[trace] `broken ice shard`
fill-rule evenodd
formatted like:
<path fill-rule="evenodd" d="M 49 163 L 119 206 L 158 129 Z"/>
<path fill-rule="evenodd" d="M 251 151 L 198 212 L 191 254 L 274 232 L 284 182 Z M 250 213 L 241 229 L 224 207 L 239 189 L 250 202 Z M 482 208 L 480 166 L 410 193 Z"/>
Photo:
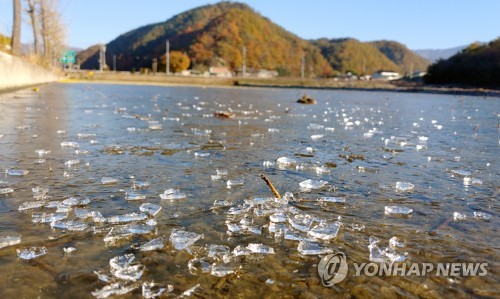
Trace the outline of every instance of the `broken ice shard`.
<path fill-rule="evenodd" d="M 193 244 L 198 240 L 203 237 L 203 234 L 199 234 L 192 232 L 182 231 L 184 230 L 173 229 L 171 233 L 170 240 L 176 250 L 180 250 L 185 249 Z"/>
<path fill-rule="evenodd" d="M 252 252 L 250 253 L 265 254 L 275 254 L 274 250 L 273 248 L 263 244 L 251 243 L 246 247 Z"/>
<path fill-rule="evenodd" d="M 143 203 L 139 208 L 141 212 L 148 213 L 149 215 L 154 216 L 158 214 L 161 211 L 162 207 L 158 205 L 150 203 Z"/>
<path fill-rule="evenodd" d="M 27 260 L 33 259 L 44 255 L 47 253 L 47 249 L 44 247 L 30 247 L 32 248 L 16 249 L 17 253 L 17 256 L 22 259 Z"/>
<path fill-rule="evenodd" d="M 328 183 L 328 182 L 321 180 L 315 180 L 309 179 L 299 183 L 300 186 L 302 190 L 306 190 L 319 189 L 327 185 Z"/>
<path fill-rule="evenodd" d="M 406 192 L 404 191 L 409 191 L 414 189 L 414 185 L 412 183 L 406 182 L 396 182 L 396 186 L 395 187 L 397 191 Z"/>
<path fill-rule="evenodd" d="M 405 207 L 399 206 L 385 206 L 385 214 L 388 215 L 408 215 L 412 213 L 413 213 L 413 209 Z"/>
<path fill-rule="evenodd" d="M 332 223 L 322 222 L 312 228 L 308 231 L 308 235 L 317 239 L 327 240 L 332 239 L 336 237 L 340 229 L 341 225 L 341 223 L 337 222 Z"/>
<path fill-rule="evenodd" d="M 3 248 L 9 246 L 15 245 L 20 243 L 21 241 L 21 236 L 2 236 L 4 237 L 0 237 L 0 248 Z"/>
<path fill-rule="evenodd" d="M 138 213 L 134 212 L 132 213 L 112 216 L 107 219 L 109 223 L 122 223 L 126 222 L 139 221 L 147 219 L 147 215 L 143 213 Z"/>
<path fill-rule="evenodd" d="M 149 251 L 161 249 L 164 247 L 163 238 L 161 237 L 159 237 L 141 245 L 139 248 L 140 251 Z"/>
<path fill-rule="evenodd" d="M 316 255 L 332 253 L 333 251 L 332 249 L 325 246 L 320 243 L 308 240 L 304 240 L 299 242 L 297 249 L 302 255 Z"/>
<path fill-rule="evenodd" d="M 170 188 L 170 189 L 165 190 L 164 193 L 159 195 L 161 199 L 166 200 L 171 200 L 182 199 L 186 198 L 186 194 L 177 189 Z"/>

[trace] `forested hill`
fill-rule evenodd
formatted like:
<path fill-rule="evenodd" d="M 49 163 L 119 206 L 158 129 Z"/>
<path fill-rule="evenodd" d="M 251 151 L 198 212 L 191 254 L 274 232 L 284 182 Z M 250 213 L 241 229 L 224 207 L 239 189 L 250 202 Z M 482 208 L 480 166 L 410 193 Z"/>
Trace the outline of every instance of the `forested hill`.
<path fill-rule="evenodd" d="M 397 42 L 389 41 L 362 42 L 352 38 L 336 39 L 329 39 L 323 38 L 312 42 L 320 48 L 323 55 L 334 69 L 343 73 L 350 72 L 360 75 L 372 74 L 377 71 L 382 70 L 387 70 L 408 73 L 415 71 L 425 71 L 430 62 L 414 53 L 405 46 Z"/>
<path fill-rule="evenodd" d="M 429 67 L 427 76 L 425 78 L 426 83 L 437 84 L 456 84 L 480 87 L 496 88 L 500 88 L 500 37 L 484 45 L 477 43 L 473 44 L 446 60 L 440 60 Z"/>
<path fill-rule="evenodd" d="M 425 71 L 430 64 L 430 61 L 420 56 L 414 52 L 410 50 L 404 45 L 400 43 L 393 41 L 389 41 L 383 40 L 381 41 L 377 41 L 371 42 L 375 47 L 399 67 L 400 72 L 405 73 L 412 73 L 416 71 Z"/>
<path fill-rule="evenodd" d="M 246 68 L 277 70 L 285 75 L 299 75 L 301 67 L 302 55 L 305 55 L 305 62 L 307 66 L 306 73 L 307 77 L 326 76 L 333 74 L 332 69 L 316 46 L 287 31 L 261 15 L 245 4 L 230 2 L 221 2 L 216 4 L 199 7 L 174 16 L 165 22 L 144 26 L 126 33 L 120 36 L 106 45 L 106 58 L 109 66 L 114 54 L 117 58 L 116 65 L 118 70 L 130 70 L 134 68 L 151 67 L 152 58 L 159 58 L 165 54 L 166 40 L 169 40 L 171 50 L 186 52 L 191 60 L 191 68 L 205 70 L 210 66 L 225 66 L 234 70 L 242 67 L 243 54 L 242 47 L 246 48 Z M 81 68 L 93 68 L 97 59 L 97 53 L 82 62 Z"/>

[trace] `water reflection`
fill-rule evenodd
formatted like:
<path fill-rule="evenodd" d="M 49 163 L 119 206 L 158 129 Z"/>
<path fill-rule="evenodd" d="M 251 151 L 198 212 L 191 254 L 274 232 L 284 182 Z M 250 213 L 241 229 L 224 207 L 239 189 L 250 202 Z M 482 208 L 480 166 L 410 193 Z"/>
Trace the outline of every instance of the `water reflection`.
<path fill-rule="evenodd" d="M 485 278 L 401 277 L 349 277 L 335 288 L 323 288 L 315 270 L 320 257 L 300 255 L 297 238 L 308 237 L 308 229 L 338 228 L 336 220 L 342 223 L 335 238 L 322 242 L 334 250 L 342 250 L 352 262 L 369 262 L 369 237 L 377 237 L 384 245 L 395 236 L 404 243 L 408 262 L 488 262 L 494 267 L 498 257 L 498 129 L 499 101 L 493 98 L 401 93 L 336 91 L 306 91 L 319 101 L 319 105 L 299 105 L 294 102 L 304 91 L 291 89 L 268 89 L 126 86 L 125 85 L 47 85 L 38 93 L 26 90 L 0 96 L 0 162 L 3 169 L 30 170 L 26 176 L 2 176 L 1 185 L 15 190 L 12 194 L 0 195 L 0 235 L 22 235 L 21 244 L 0 249 L 2 268 L 6 276 L 0 283 L 2 296 L 91 297 L 91 292 L 107 285 L 95 272 L 114 277 L 109 265 L 110 259 L 129 253 L 135 254 L 136 268 L 145 271 L 135 285 L 148 281 L 174 286 L 173 294 L 178 295 L 200 283 L 194 293 L 202 297 L 321 296 L 329 296 L 346 292 L 356 296 L 373 296 L 401 294 L 421 296 L 475 295 L 492 296 L 499 277 L 493 271 Z M 82 221 L 89 227 L 81 231 L 57 229 L 77 222 L 58 222 L 53 229 L 49 223 L 33 223 L 45 213 L 54 213 L 56 209 L 67 209 L 67 219 Z M 18 212 L 19 205 L 34 200 L 32 187 L 48 186 L 51 206 Z M 169 240 L 173 229 L 201 236 L 188 251 L 176 250 Z M 16 248 L 46 246 L 47 254 L 28 262 L 17 259 Z M 281 194 L 289 192 L 288 203 L 269 200 L 271 193 L 259 176 L 263 173 L 271 179 Z M 209 248 L 227 248 L 231 250 L 230 262 L 208 255 Z M 165 247 L 143 252 L 137 249 L 155 238 L 163 238 Z M 409 215 L 385 214 L 386 206 L 412 209 Z M 155 215 L 140 214 L 144 202 L 163 209 Z M 275 253 L 262 256 L 244 251 L 267 246 Z M 300 188 L 300 182 L 322 182 L 319 188 Z M 69 198 L 83 200 L 70 207 L 60 204 Z M 464 221 L 454 221 L 454 211 L 467 216 Z M 280 156 L 295 162 L 287 164 L 274 163 Z M 213 117 L 219 111 L 230 113 L 232 118 Z M 474 217 L 474 212 L 486 213 L 491 219 Z M 217 265 L 204 274 L 204 263 Z M 272 222 L 284 214 L 288 220 Z M 40 157 L 38 149 L 50 151 Z M 102 223 L 106 218 L 118 223 Z M 233 256 L 235 248 L 242 257 Z M 140 295 L 140 287 L 131 294 Z M 223 173 L 217 180 L 211 177 Z"/>

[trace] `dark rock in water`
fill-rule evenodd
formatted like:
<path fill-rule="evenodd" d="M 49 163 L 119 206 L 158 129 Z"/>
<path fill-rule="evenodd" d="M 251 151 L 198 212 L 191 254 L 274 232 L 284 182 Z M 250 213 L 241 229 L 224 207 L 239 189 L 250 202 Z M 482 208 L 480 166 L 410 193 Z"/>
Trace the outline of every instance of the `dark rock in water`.
<path fill-rule="evenodd" d="M 302 97 L 297 100 L 297 103 L 306 104 L 317 104 L 317 101 L 313 98 L 304 94 Z"/>

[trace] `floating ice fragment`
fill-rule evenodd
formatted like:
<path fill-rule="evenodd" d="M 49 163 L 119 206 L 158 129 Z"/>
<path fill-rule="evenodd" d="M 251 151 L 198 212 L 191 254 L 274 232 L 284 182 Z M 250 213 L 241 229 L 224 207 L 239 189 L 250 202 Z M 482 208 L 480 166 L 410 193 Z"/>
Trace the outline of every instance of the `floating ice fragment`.
<path fill-rule="evenodd" d="M 211 274 L 218 277 L 223 277 L 229 274 L 231 274 L 235 272 L 235 270 L 229 266 L 225 264 L 213 264 L 211 270 Z"/>
<path fill-rule="evenodd" d="M 106 298 L 113 295 L 123 295 L 128 293 L 136 289 L 138 286 L 135 284 L 124 285 L 122 282 L 118 282 L 106 286 L 101 289 L 97 290 L 97 289 L 90 293 L 98 299 L 101 299 Z"/>
<path fill-rule="evenodd" d="M 291 226 L 294 228 L 303 232 L 307 232 L 309 231 L 311 226 L 314 221 L 314 218 L 310 215 L 306 214 L 306 215 L 301 214 L 297 214 L 292 217 L 289 217 L 288 220 Z"/>
<path fill-rule="evenodd" d="M 165 190 L 164 193 L 163 193 L 159 195 L 161 199 L 166 200 L 171 200 L 182 199 L 186 198 L 186 194 L 181 192 L 179 189 L 174 189 L 172 188 Z"/>
<path fill-rule="evenodd" d="M 139 250 L 142 251 L 150 251 L 155 250 L 162 249 L 164 245 L 163 242 L 163 238 L 161 237 L 154 239 L 139 246 Z"/>
<path fill-rule="evenodd" d="M 322 222 L 312 228 L 308 231 L 308 236 L 310 236 L 317 239 L 326 240 L 332 239 L 336 237 L 340 229 L 341 225 L 339 222 L 330 223 Z"/>
<path fill-rule="evenodd" d="M 390 215 L 408 215 L 414 212 L 413 211 L 411 208 L 410 208 L 399 206 L 385 206 L 385 214 Z"/>
<path fill-rule="evenodd" d="M 328 174 L 330 173 L 330 169 L 324 166 L 318 166 L 314 168 L 317 174 Z"/>
<path fill-rule="evenodd" d="M 146 195 L 135 192 L 126 192 L 125 199 L 131 201 L 140 200 L 144 200 L 146 197 Z"/>
<path fill-rule="evenodd" d="M 313 134 L 315 135 L 311 135 L 311 139 L 314 141 L 318 140 L 323 138 L 325 136 L 322 134 Z"/>
<path fill-rule="evenodd" d="M 286 222 L 286 221 L 288 217 L 285 213 L 281 212 L 273 214 L 270 216 L 270 220 L 273 222 L 278 223 L 282 222 Z"/>
<path fill-rule="evenodd" d="M 339 197 L 320 197 L 316 200 L 319 202 L 337 203 L 344 203 L 346 202 L 345 198 Z"/>
<path fill-rule="evenodd" d="M 490 221 L 492 217 L 492 215 L 484 212 L 475 212 L 473 213 L 474 217 L 475 218 L 487 221 Z"/>
<path fill-rule="evenodd" d="M 277 134 L 281 131 L 279 129 L 275 128 L 268 128 L 268 132 L 272 134 Z"/>
<path fill-rule="evenodd" d="M 102 223 L 107 221 L 107 219 L 98 211 L 92 211 L 91 214 L 93 221 L 97 223 Z"/>
<path fill-rule="evenodd" d="M 414 185 L 412 183 L 406 182 L 396 182 L 396 186 L 395 187 L 397 191 L 404 192 L 409 191 L 414 189 Z"/>
<path fill-rule="evenodd" d="M 25 175 L 29 174 L 29 172 L 28 170 L 18 169 L 8 169 L 7 172 L 8 175 L 11 176 L 25 176 Z"/>
<path fill-rule="evenodd" d="M 116 269 L 115 270 L 127 268 L 134 260 L 135 258 L 134 254 L 130 253 L 128 254 L 123 255 L 119 256 L 116 256 L 111 259 L 110 259 L 109 263 L 112 269 Z"/>
<path fill-rule="evenodd" d="M 49 192 L 49 188 L 47 187 L 38 186 L 33 188 L 32 187 L 33 197 L 38 200 L 46 199 L 48 198 L 47 193 Z"/>
<path fill-rule="evenodd" d="M 328 182 L 321 180 L 315 180 L 309 179 L 299 183 L 301 189 L 306 190 L 319 189 L 327 185 L 328 183 Z"/>
<path fill-rule="evenodd" d="M 14 192 L 14 189 L 12 188 L 0 188 L 0 194 L 9 194 Z"/>
<path fill-rule="evenodd" d="M 193 244 L 198 240 L 203 237 L 203 234 L 197 234 L 193 232 L 189 232 L 181 230 L 175 229 L 173 229 L 171 233 L 170 240 L 176 250 L 181 250 L 186 249 Z"/>
<path fill-rule="evenodd" d="M 143 265 L 139 264 L 135 265 L 131 265 L 121 269 L 111 269 L 112 274 L 116 277 L 120 279 L 134 281 L 136 281 L 141 278 L 142 275 L 145 269 Z"/>
<path fill-rule="evenodd" d="M 323 125 L 312 123 L 310 123 L 307 127 L 307 129 L 314 130 L 321 130 L 325 128 Z"/>
<path fill-rule="evenodd" d="M 370 253 L 369 259 L 373 262 L 383 263 L 388 262 L 392 263 L 397 262 L 401 262 L 406 260 L 406 254 L 402 255 L 395 252 L 395 250 L 389 247 L 383 250 L 378 247 L 379 240 L 374 237 L 369 237 L 369 246 L 368 246 Z"/>
<path fill-rule="evenodd" d="M 79 148 L 79 144 L 77 142 L 73 142 L 65 141 L 60 143 L 61 147 L 68 147 L 75 148 Z"/>
<path fill-rule="evenodd" d="M 90 199 L 86 198 L 72 197 L 70 197 L 68 198 L 62 202 L 63 205 L 71 207 L 72 206 L 84 206 L 89 204 L 90 203 Z"/>
<path fill-rule="evenodd" d="M 65 163 L 64 164 L 69 167 L 77 165 L 78 165 L 82 162 L 78 159 L 73 159 L 71 160 L 65 161 Z"/>
<path fill-rule="evenodd" d="M 204 258 L 199 259 L 195 258 L 193 259 L 191 259 L 188 263 L 188 268 L 191 274 L 196 275 L 198 271 L 198 267 L 200 268 L 202 273 L 207 273 L 211 271 L 212 266 L 210 263 L 206 262 Z"/>
<path fill-rule="evenodd" d="M 265 254 L 275 254 L 274 250 L 273 248 L 263 244 L 251 243 L 246 247 L 252 252 L 250 253 Z"/>
<path fill-rule="evenodd" d="M 33 213 L 32 216 L 32 222 L 35 223 L 50 223 L 54 221 L 59 221 L 67 218 L 67 213 Z"/>
<path fill-rule="evenodd" d="M 289 240 L 296 241 L 300 241 L 304 240 L 304 236 L 302 235 L 298 232 L 290 229 L 287 229 L 285 230 L 284 239 Z"/>
<path fill-rule="evenodd" d="M 65 253 L 69 253 L 73 252 L 77 250 L 75 247 L 64 247 L 63 250 Z"/>
<path fill-rule="evenodd" d="M 451 173 L 454 175 L 462 177 L 467 177 L 471 175 L 471 172 L 464 170 L 451 170 Z"/>
<path fill-rule="evenodd" d="M 240 245 L 238 245 L 238 246 L 234 248 L 232 252 L 233 256 L 241 256 L 250 255 L 252 253 L 251 250 L 244 246 Z"/>
<path fill-rule="evenodd" d="M 22 259 L 27 260 L 33 259 L 44 255 L 47 253 L 47 249 L 44 247 L 32 247 L 30 248 L 16 249 L 17 255 L 17 256 Z"/>
<path fill-rule="evenodd" d="M 139 208 L 141 212 L 148 213 L 149 215 L 154 216 L 158 214 L 161 211 L 162 207 L 158 205 L 150 203 L 143 203 Z"/>
<path fill-rule="evenodd" d="M 210 156 L 210 153 L 200 152 L 195 152 L 194 155 L 196 158 L 206 158 Z"/>
<path fill-rule="evenodd" d="M 141 221 L 147 219 L 147 215 L 143 213 L 138 213 L 134 212 L 132 213 L 125 214 L 121 215 L 117 215 L 106 218 L 109 223 L 122 223 L 136 221 Z"/>
<path fill-rule="evenodd" d="M 3 248 L 9 246 L 15 245 L 20 243 L 21 241 L 21 236 L 3 236 L 1 237 L 0 238 L 0 248 Z"/>
<path fill-rule="evenodd" d="M 81 231 L 85 230 L 88 226 L 87 224 L 81 221 L 75 220 L 69 220 L 67 221 L 55 221 L 51 222 L 51 227 L 54 228 L 64 229 L 70 231 Z"/>
<path fill-rule="evenodd" d="M 244 180 L 242 179 L 239 179 L 235 180 L 229 180 L 226 182 L 227 188 L 231 188 L 233 187 L 240 186 L 244 185 Z"/>
<path fill-rule="evenodd" d="M 403 248 L 405 246 L 404 243 L 399 240 L 400 239 L 394 236 L 389 241 L 389 246 L 393 249 L 398 248 L 396 247 Z"/>
<path fill-rule="evenodd" d="M 51 153 L 51 150 L 38 149 L 36 151 L 35 149 L 35 153 L 40 157 L 43 157 Z"/>
<path fill-rule="evenodd" d="M 142 285 L 142 295 L 145 299 L 149 299 L 158 297 L 162 295 L 165 291 L 169 292 L 173 291 L 173 287 L 172 285 L 168 285 L 167 289 L 153 282 L 143 282 Z"/>
<path fill-rule="evenodd" d="M 454 212 L 453 215 L 453 220 L 456 221 L 461 221 L 466 220 L 467 216 L 466 214 L 458 212 Z"/>
<path fill-rule="evenodd" d="M 19 206 L 18 210 L 21 211 L 32 209 L 36 209 L 42 207 L 45 203 L 45 201 L 41 200 L 43 201 L 28 201 L 24 202 Z"/>
<path fill-rule="evenodd" d="M 118 179 L 110 177 L 104 177 L 101 179 L 101 183 L 105 185 L 112 184 L 116 184 L 118 181 Z"/>
<path fill-rule="evenodd" d="M 297 161 L 291 158 L 285 157 L 279 157 L 276 161 L 277 165 L 281 167 L 286 167 L 295 166 L 297 163 Z"/>
<path fill-rule="evenodd" d="M 229 257 L 229 253 L 230 249 L 228 246 L 211 244 L 209 247 L 208 252 L 208 257 L 213 258 L 220 261 L 227 261 Z"/>
<path fill-rule="evenodd" d="M 303 240 L 299 242 L 297 249 L 302 255 L 318 255 L 332 253 L 333 251 L 332 249 L 325 246 L 320 243 L 308 240 Z"/>
<path fill-rule="evenodd" d="M 275 163 L 270 161 L 264 161 L 263 164 L 264 167 L 271 167 L 275 165 Z"/>
<path fill-rule="evenodd" d="M 135 189 L 141 189 L 149 187 L 151 184 L 150 182 L 136 181 L 134 181 L 132 188 Z"/>

